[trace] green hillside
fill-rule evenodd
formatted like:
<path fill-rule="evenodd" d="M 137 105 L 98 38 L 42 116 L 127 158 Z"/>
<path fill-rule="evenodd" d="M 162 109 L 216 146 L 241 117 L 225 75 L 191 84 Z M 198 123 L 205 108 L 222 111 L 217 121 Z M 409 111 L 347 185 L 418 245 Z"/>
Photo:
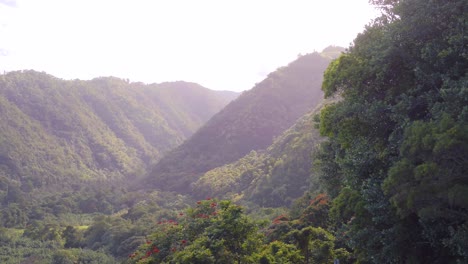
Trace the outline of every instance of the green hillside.
<path fill-rule="evenodd" d="M 154 167 L 147 180 L 145 185 L 167 190 L 176 190 L 182 192 L 190 192 L 190 185 L 197 180 L 199 176 L 211 169 L 235 161 L 253 150 L 266 149 L 273 141 L 274 137 L 278 136 L 299 118 L 318 104 L 324 95 L 320 89 L 323 72 L 331 60 L 315 53 L 300 57 L 285 67 L 280 68 L 250 90 L 245 92 L 227 106 L 183 144 L 168 154 Z"/>
<path fill-rule="evenodd" d="M 178 145 L 225 105 L 237 95 L 233 93 L 211 91 L 196 84 L 181 82 L 145 85 L 140 83 L 132 83 L 116 78 L 97 78 L 90 81 L 73 80 L 67 81 L 59 79 L 47 74 L 33 71 L 19 71 L 0 75 L 0 176 L 4 179 L 16 181 L 26 190 L 48 186 L 59 183 L 63 185 L 73 182 L 92 180 L 132 178 L 143 174 L 148 166 L 158 160 L 162 155 Z"/>
<path fill-rule="evenodd" d="M 276 207 L 289 206 L 291 202 L 300 197 L 307 191 L 320 189 L 317 178 L 313 171 L 313 160 L 314 154 L 319 144 L 324 138 L 319 135 L 319 131 L 315 128 L 316 124 L 316 118 L 324 104 L 332 102 L 327 100 L 301 118 L 290 128 L 276 138 L 272 145 L 264 151 L 253 151 L 235 162 L 213 169 L 205 173 L 198 181 L 193 184 L 193 193 L 201 197 L 219 197 L 224 199 L 241 200 L 265 207 Z"/>

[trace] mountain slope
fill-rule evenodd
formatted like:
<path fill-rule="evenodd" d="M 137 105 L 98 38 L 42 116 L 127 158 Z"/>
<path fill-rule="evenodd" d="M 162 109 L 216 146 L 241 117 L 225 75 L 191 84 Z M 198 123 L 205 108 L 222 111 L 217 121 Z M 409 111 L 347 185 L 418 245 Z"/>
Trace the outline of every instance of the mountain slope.
<path fill-rule="evenodd" d="M 264 151 L 253 151 L 235 162 L 213 169 L 205 173 L 198 181 L 193 184 L 193 193 L 201 197 L 215 197 L 219 198 L 249 201 L 263 207 L 272 207 L 287 206 L 306 191 L 317 188 L 312 169 L 314 152 L 318 144 L 323 140 L 315 126 L 315 117 L 326 102 L 323 102 L 298 120 L 295 124 L 281 135 Z"/>
<path fill-rule="evenodd" d="M 237 160 L 252 150 L 264 149 L 270 145 L 275 137 L 288 128 L 301 116 L 315 106 L 323 97 L 321 86 L 323 72 L 331 60 L 317 52 L 300 57 L 286 67 L 283 67 L 272 73 L 264 80 L 232 102 L 216 115 L 187 141 L 164 157 L 154 168 L 146 182 L 146 186 L 153 186 L 165 190 L 179 191 L 183 192 L 190 191 L 190 184 L 196 181 L 200 175 L 211 169 Z"/>
<path fill-rule="evenodd" d="M 17 71 L 0 76 L 0 177 L 29 185 L 34 188 L 60 182 L 62 184 L 79 180 L 132 177 L 142 174 L 149 165 L 189 136 L 236 95 L 226 96 L 225 92 L 211 91 L 196 84 L 182 82 L 146 85 L 139 83 L 132 83 L 116 78 L 97 78 L 90 81 L 73 80 L 65 81 L 46 74 L 33 71 Z"/>

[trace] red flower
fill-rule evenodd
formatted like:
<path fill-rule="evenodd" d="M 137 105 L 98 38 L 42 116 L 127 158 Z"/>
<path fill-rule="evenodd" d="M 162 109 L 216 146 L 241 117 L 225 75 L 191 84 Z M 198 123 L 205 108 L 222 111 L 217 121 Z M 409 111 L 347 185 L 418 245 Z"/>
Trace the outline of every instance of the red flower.
<path fill-rule="evenodd" d="M 213 198 L 209 197 L 207 198 L 205 199 L 207 200 L 211 200 Z"/>
<path fill-rule="evenodd" d="M 161 251 L 157 248 L 154 248 L 153 251 L 153 253 L 158 253 Z"/>
<path fill-rule="evenodd" d="M 212 203 L 211 203 L 210 207 L 211 205 L 211 209 L 212 208 L 217 206 L 218 205 L 214 202 Z"/>
<path fill-rule="evenodd" d="M 197 201 L 197 204 L 201 204 L 201 201 Z"/>
<path fill-rule="evenodd" d="M 177 249 L 175 247 L 170 250 L 173 252 L 175 252 Z"/>
<path fill-rule="evenodd" d="M 180 242 L 185 245 L 187 242 L 185 239 Z"/>
<path fill-rule="evenodd" d="M 183 216 L 184 214 L 183 213 L 179 213 L 179 216 Z"/>

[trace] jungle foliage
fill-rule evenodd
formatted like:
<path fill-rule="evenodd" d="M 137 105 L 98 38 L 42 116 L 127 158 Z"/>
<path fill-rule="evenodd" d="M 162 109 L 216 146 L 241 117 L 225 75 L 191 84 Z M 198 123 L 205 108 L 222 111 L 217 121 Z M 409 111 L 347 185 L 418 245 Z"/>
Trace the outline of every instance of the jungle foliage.
<path fill-rule="evenodd" d="M 320 113 L 320 134 L 329 137 L 328 141 L 322 144 L 318 160 L 324 185 L 334 200 L 330 212 L 335 232 L 345 232 L 342 241 L 352 249 L 359 263 L 464 263 L 468 261 L 467 240 L 468 212 L 468 80 L 466 75 L 468 63 L 467 1 L 447 0 L 408 0 L 404 1 L 372 1 L 384 9 L 384 14 L 358 36 L 349 51 L 331 64 L 325 73 L 323 87 L 326 97 L 338 93 L 343 100 L 327 107 Z"/>

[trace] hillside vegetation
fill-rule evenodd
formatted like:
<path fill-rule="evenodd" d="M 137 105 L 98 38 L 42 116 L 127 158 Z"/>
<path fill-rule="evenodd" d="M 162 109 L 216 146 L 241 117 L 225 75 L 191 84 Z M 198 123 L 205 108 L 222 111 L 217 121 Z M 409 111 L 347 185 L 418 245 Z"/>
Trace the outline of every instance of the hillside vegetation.
<path fill-rule="evenodd" d="M 322 144 L 318 162 L 321 168 L 321 177 L 328 193 L 334 199 L 330 211 L 331 227 L 344 243 L 353 250 L 357 263 L 466 263 L 468 258 L 468 97 L 467 2 L 454 0 L 408 0 L 404 1 L 373 1 L 382 7 L 386 13 L 357 37 L 350 51 L 331 64 L 325 74 L 323 85 L 326 97 L 339 93 L 344 99 L 322 110 L 320 118 L 320 132 L 330 140 Z"/>
<path fill-rule="evenodd" d="M 32 71 L 9 72 L 0 76 L 0 178 L 7 182 L 17 182 L 24 191 L 56 184 L 67 186 L 74 182 L 109 179 L 130 179 L 145 173 L 147 167 L 159 159 L 162 155 L 178 145 L 225 105 L 237 95 L 233 93 L 211 91 L 196 84 L 181 82 L 146 85 L 139 83 L 132 83 L 116 78 L 97 78 L 90 81 L 65 81 L 46 74 Z"/>
<path fill-rule="evenodd" d="M 316 119 L 322 107 L 336 100 L 328 100 L 321 103 L 313 110 L 302 117 L 290 128 L 275 139 L 271 146 L 263 151 L 253 151 L 235 162 L 218 167 L 207 172 L 194 183 L 192 193 L 199 197 L 216 197 L 238 201 L 248 202 L 252 206 L 256 205 L 264 207 L 275 207 L 290 206 L 292 202 L 308 192 L 318 191 L 320 187 L 313 168 L 314 153 L 319 145 L 324 139 L 316 127 Z"/>

